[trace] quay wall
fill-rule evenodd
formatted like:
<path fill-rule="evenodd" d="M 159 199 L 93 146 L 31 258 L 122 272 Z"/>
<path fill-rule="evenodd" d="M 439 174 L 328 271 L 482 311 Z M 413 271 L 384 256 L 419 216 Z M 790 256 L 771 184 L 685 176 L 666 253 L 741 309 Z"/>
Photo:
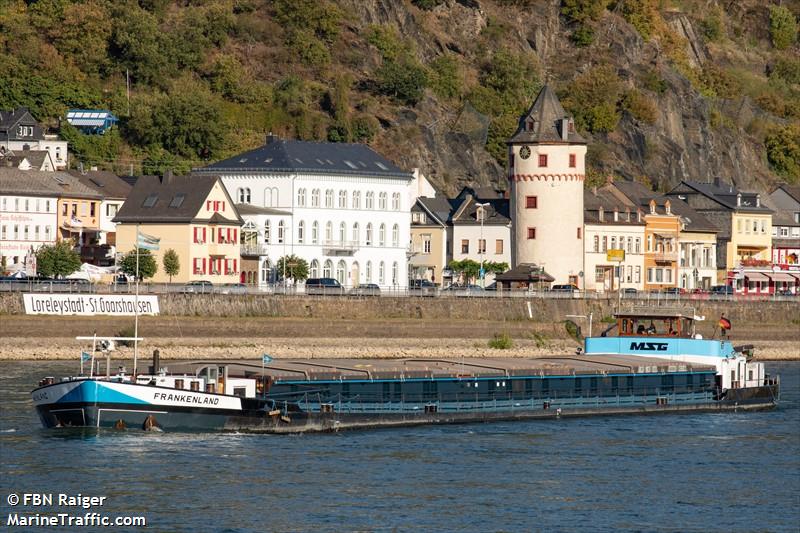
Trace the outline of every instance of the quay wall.
<path fill-rule="evenodd" d="M 240 317 L 276 317 L 330 319 L 383 319 L 472 320 L 553 322 L 564 320 L 567 315 L 584 315 L 592 312 L 596 324 L 613 313 L 617 303 L 616 299 L 566 299 L 507 297 L 374 297 L 275 295 L 166 294 L 160 294 L 158 298 L 162 316 Z M 723 313 L 736 324 L 785 324 L 787 328 L 800 328 L 800 301 L 725 301 L 687 300 L 678 305 L 695 307 L 696 313 L 714 321 Z M 2 334 L 2 314 L 21 315 L 25 313 L 21 293 L 0 293 L 0 334 Z M 644 306 L 648 302 L 636 302 Z"/>

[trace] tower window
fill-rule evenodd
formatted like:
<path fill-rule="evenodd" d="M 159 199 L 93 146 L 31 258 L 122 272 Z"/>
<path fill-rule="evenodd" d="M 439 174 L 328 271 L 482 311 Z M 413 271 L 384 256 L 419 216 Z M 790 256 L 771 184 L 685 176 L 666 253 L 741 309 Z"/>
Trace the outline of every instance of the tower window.
<path fill-rule="evenodd" d="M 538 159 L 539 157 L 539 161 L 538 166 L 541 167 L 547 167 L 547 154 L 539 154 Z"/>
<path fill-rule="evenodd" d="M 529 209 L 533 209 L 537 208 L 537 196 L 526 196 L 526 208 Z"/>
<path fill-rule="evenodd" d="M 576 166 L 576 155 L 574 154 L 569 154 L 569 167 L 571 168 L 575 168 Z"/>
<path fill-rule="evenodd" d="M 534 227 L 528 227 L 527 230 L 527 238 L 530 239 L 535 239 L 536 237 L 536 228 Z"/>
<path fill-rule="evenodd" d="M 582 232 L 580 227 L 578 227 L 577 230 L 577 239 L 581 239 L 581 232 Z"/>

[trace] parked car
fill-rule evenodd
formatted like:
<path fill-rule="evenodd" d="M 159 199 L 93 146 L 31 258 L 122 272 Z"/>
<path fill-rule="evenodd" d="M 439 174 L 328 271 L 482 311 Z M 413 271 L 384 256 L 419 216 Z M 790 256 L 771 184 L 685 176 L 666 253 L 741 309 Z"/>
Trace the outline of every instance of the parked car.
<path fill-rule="evenodd" d="M 381 290 L 378 285 L 373 283 L 363 284 L 353 288 L 349 292 L 349 294 L 357 296 L 380 296 Z"/>
<path fill-rule="evenodd" d="M 425 279 L 415 279 L 409 281 L 409 293 L 413 295 L 435 295 L 438 289 L 437 285 L 430 281 Z"/>
<path fill-rule="evenodd" d="M 305 293 L 311 295 L 323 295 L 344 294 L 344 288 L 339 282 L 339 281 L 333 278 L 308 278 L 305 283 Z"/>
<path fill-rule="evenodd" d="M 711 287 L 711 295 L 734 295 L 734 290 L 731 285 L 716 285 Z"/>
<path fill-rule="evenodd" d="M 199 294 L 203 294 L 212 293 L 214 289 L 213 285 L 210 281 L 202 280 L 198 280 L 192 281 L 184 285 L 181 291 L 183 293 Z"/>
<path fill-rule="evenodd" d="M 457 295 L 462 296 L 460 295 L 480 294 L 484 292 L 484 289 L 478 285 L 470 284 L 452 284 L 442 290 L 444 294 Z"/>
<path fill-rule="evenodd" d="M 686 293 L 686 289 L 678 287 L 668 287 L 663 289 L 663 293 L 673 295 L 681 295 Z"/>
<path fill-rule="evenodd" d="M 634 298 L 638 297 L 639 293 L 639 291 L 635 288 L 631 287 L 627 287 L 622 289 L 622 297 L 625 298 Z"/>
<path fill-rule="evenodd" d="M 707 294 L 710 292 L 709 291 L 703 288 L 695 288 L 691 290 L 691 294 L 702 295 Z"/>
<path fill-rule="evenodd" d="M 243 294 L 247 292 L 247 286 L 243 283 L 227 283 L 229 284 L 224 284 L 219 287 L 218 292 L 225 294 Z"/>

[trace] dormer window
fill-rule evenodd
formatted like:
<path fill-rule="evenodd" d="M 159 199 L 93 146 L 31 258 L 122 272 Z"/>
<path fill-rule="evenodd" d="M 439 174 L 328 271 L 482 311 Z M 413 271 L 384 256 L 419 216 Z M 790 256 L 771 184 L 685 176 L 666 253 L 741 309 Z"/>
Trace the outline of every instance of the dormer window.
<path fill-rule="evenodd" d="M 604 210 L 602 206 L 598 208 L 598 218 L 600 222 L 604 222 Z"/>
<path fill-rule="evenodd" d="M 617 209 L 615 208 L 613 218 L 615 223 L 619 221 L 619 213 Z"/>
<path fill-rule="evenodd" d="M 650 214 L 656 214 L 656 204 L 654 200 L 651 200 L 649 204 L 650 210 Z"/>
<path fill-rule="evenodd" d="M 528 119 L 525 125 L 526 131 L 532 132 L 534 129 L 535 121 L 532 119 Z"/>
<path fill-rule="evenodd" d="M 666 201 L 665 204 L 665 210 L 667 215 L 671 215 L 671 205 L 669 201 Z"/>

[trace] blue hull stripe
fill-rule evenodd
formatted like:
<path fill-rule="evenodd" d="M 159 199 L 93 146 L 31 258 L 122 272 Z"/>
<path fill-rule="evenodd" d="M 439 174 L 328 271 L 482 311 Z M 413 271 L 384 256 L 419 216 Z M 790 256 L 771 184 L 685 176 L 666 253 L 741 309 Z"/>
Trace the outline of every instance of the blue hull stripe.
<path fill-rule="evenodd" d="M 95 381 L 86 381 L 59 399 L 56 403 L 87 403 L 91 404 L 98 403 L 115 403 L 128 404 L 149 405 L 149 403 L 140 399 L 125 394 L 104 386 Z"/>

